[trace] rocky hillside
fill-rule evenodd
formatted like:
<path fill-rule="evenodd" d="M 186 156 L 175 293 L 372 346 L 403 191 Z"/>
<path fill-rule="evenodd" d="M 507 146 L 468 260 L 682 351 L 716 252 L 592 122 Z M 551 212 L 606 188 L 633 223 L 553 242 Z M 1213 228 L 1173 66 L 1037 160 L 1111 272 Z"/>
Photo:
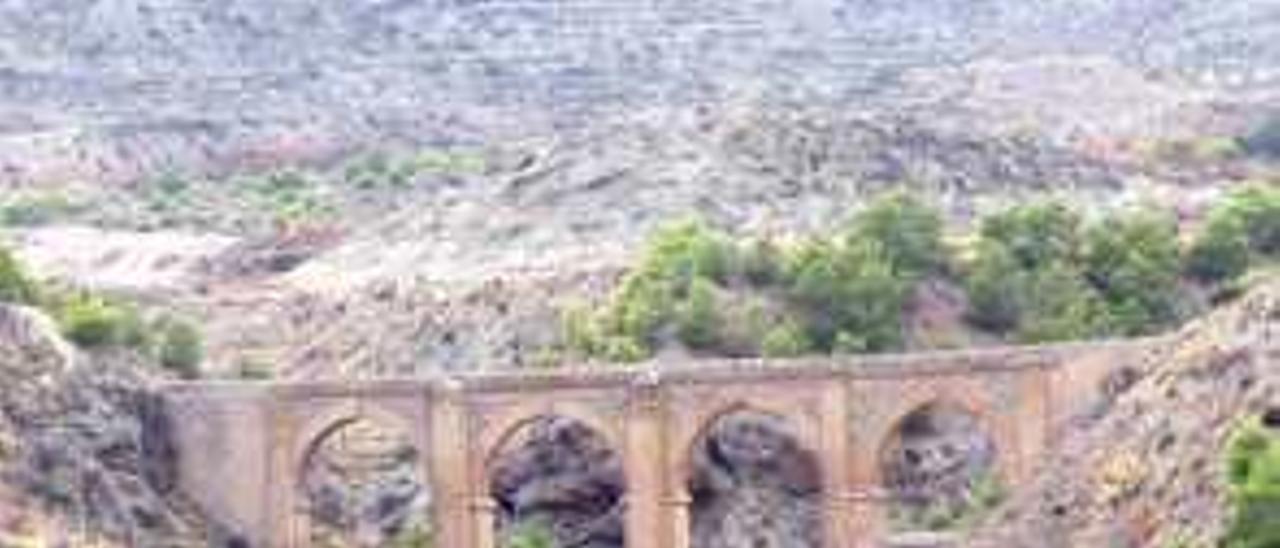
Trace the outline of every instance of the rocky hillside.
<path fill-rule="evenodd" d="M 1059 114 L 1050 117 L 1070 125 L 1128 126 L 1174 107 L 1209 100 L 1197 91 L 1273 91 L 1280 59 L 1280 12 L 1267 0 L 1050 2 L 936 0 L 902 3 L 869 0 L 657 2 L 393 1 L 318 4 L 293 0 L 223 2 L 215 6 L 183 0 L 7 0 L 0 4 L 0 136 L 4 136 L 3 179 L 21 181 L 79 178 L 128 180 L 163 169 L 213 169 L 325 157 L 376 143 L 474 141 L 514 135 L 544 134 L 591 120 L 604 113 L 713 101 L 735 96 L 896 108 L 961 103 L 978 110 L 1006 103 L 1010 92 Z M 1053 90 L 1076 88 L 1083 80 L 1090 95 L 1111 98 L 1101 102 Z M 1087 123 L 1075 124 L 1067 114 L 1078 107 L 1090 112 Z"/>
<path fill-rule="evenodd" d="M 1051 458 L 1040 467 L 1036 480 L 1011 499 L 984 532 L 970 542 L 973 546 L 1032 547 L 1121 546 L 1146 547 L 1216 545 L 1226 519 L 1224 451 L 1229 436 L 1244 418 L 1274 413 L 1280 404 L 1280 282 L 1273 276 L 1238 302 L 1182 330 L 1159 357 L 1136 368 L 1132 384 L 1124 388 L 1107 407 L 1081 419 L 1062 434 Z"/>
<path fill-rule="evenodd" d="M 0 420 L 0 546 L 95 545 L 100 542 L 134 546 L 197 546 L 209 533 L 199 513 L 177 493 L 168 426 L 159 412 L 158 401 L 146 388 L 149 382 L 144 368 L 126 356 L 84 355 L 64 341 L 50 319 L 33 309 L 0 305 Z"/>

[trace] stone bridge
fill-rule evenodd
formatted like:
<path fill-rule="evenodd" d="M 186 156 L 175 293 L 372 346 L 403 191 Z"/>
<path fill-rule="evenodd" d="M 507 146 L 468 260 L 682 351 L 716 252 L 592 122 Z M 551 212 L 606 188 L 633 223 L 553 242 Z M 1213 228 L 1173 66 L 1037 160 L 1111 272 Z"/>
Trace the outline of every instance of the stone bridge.
<path fill-rule="evenodd" d="M 494 548 L 495 505 L 488 486 L 495 455 L 519 427 L 551 415 L 574 419 L 594 430 L 620 454 L 625 478 L 625 527 L 628 548 L 688 548 L 690 543 L 690 479 L 693 449 L 718 417 L 744 409 L 784 419 L 821 468 L 823 545 L 835 548 L 878 546 L 884 537 L 887 497 L 881 464 L 889 440 L 905 416 L 932 403 L 957 406 L 978 419 L 997 449 L 996 468 L 1002 480 L 1015 484 L 1029 476 L 1060 423 L 1097 402 L 1100 385 L 1118 368 L 1139 364 L 1154 347 L 1154 339 L 1123 342 L 1002 348 L 919 354 L 784 360 L 700 361 L 627 367 L 470 374 L 424 379 L 278 383 L 222 382 L 179 383 L 165 387 L 166 408 L 175 427 L 182 486 L 213 518 L 233 528 L 254 546 L 301 547 L 310 545 L 308 515 L 302 511 L 301 474 L 310 453 L 331 431 L 362 419 L 401 428 L 419 449 L 420 469 L 431 490 L 435 545 L 444 548 Z"/>

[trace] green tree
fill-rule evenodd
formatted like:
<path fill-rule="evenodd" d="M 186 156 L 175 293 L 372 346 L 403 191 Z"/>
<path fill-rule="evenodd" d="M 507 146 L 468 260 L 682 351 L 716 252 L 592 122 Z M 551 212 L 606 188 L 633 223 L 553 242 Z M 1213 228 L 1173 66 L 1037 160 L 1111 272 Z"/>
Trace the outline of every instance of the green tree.
<path fill-rule="evenodd" d="M 896 274 L 877 242 L 852 240 L 844 242 L 813 241 L 798 250 L 788 264 L 789 295 L 806 314 L 809 340 L 818 348 L 829 351 L 835 347 L 837 336 L 843 331 L 849 337 L 860 338 L 868 351 L 879 351 L 894 347 L 900 343 L 902 310 L 909 285 Z"/>
<path fill-rule="evenodd" d="M 1203 282 L 1223 282 L 1237 279 L 1247 271 L 1250 260 L 1249 237 L 1242 220 L 1232 215 L 1219 214 L 1211 216 L 1186 253 L 1184 260 L 1184 271 L 1190 276 Z"/>
<path fill-rule="evenodd" d="M 670 282 L 674 290 L 682 294 L 696 276 L 702 276 L 722 283 L 730 274 L 733 261 L 733 248 L 727 236 L 712 229 L 700 220 L 687 220 L 661 227 L 650 241 L 640 267 L 640 273 Z"/>
<path fill-rule="evenodd" d="M 1005 245 L 995 241 L 982 241 L 978 245 L 975 257 L 965 281 L 969 302 L 968 317 L 971 322 L 980 327 L 998 332 L 1006 332 L 1016 328 L 1021 316 L 1021 297 L 1018 290 L 1023 281 L 1024 275 L 1022 267 Z"/>
<path fill-rule="evenodd" d="M 1027 273 L 1014 289 L 1020 297 L 1021 318 L 1016 331 L 1019 339 L 1029 343 L 1040 343 L 1084 339 L 1099 335 L 1106 324 L 1106 305 L 1094 289 L 1085 282 L 1078 272 L 1066 265 L 1055 265 Z"/>
<path fill-rule="evenodd" d="M 1147 209 L 1114 214 L 1091 227 L 1086 234 L 1083 255 L 1084 274 L 1089 282 L 1105 300 L 1110 310 L 1110 331 L 1124 335 L 1146 334 L 1177 319 L 1181 290 L 1179 285 L 1180 257 L 1176 222 L 1170 217 Z"/>
<path fill-rule="evenodd" d="M 1052 202 L 1043 204 L 1016 207 L 984 218 L 980 230 L 980 237 L 984 240 L 1003 244 L 1023 268 L 1034 269 L 1061 262 L 1072 263 L 1076 261 L 1080 248 L 1080 217 L 1063 203 Z"/>
<path fill-rule="evenodd" d="M 720 317 L 717 309 L 716 290 L 715 284 L 703 277 L 697 277 L 691 284 L 687 298 L 677 309 L 677 333 L 682 342 L 690 348 L 699 349 L 713 348 L 719 340 L 720 326 Z"/>
<path fill-rule="evenodd" d="M 923 275 L 937 270 L 945 256 L 942 244 L 942 219 L 938 211 L 903 193 L 895 193 L 880 198 L 854 218 L 846 237 L 853 241 L 868 240 L 878 242 L 885 258 L 900 275 L 913 277 Z"/>
<path fill-rule="evenodd" d="M 1280 187 L 1260 185 L 1247 186 L 1230 194 L 1222 204 L 1211 214 L 1235 217 L 1242 223 L 1248 236 L 1251 249 L 1256 252 L 1269 257 L 1280 257 Z"/>
<path fill-rule="evenodd" d="M 65 303 L 60 311 L 59 319 L 64 335 L 79 346 L 86 347 L 98 347 L 114 345 L 121 340 L 123 329 L 128 319 L 126 314 L 119 308 L 98 297 L 87 295 L 78 295 Z"/>

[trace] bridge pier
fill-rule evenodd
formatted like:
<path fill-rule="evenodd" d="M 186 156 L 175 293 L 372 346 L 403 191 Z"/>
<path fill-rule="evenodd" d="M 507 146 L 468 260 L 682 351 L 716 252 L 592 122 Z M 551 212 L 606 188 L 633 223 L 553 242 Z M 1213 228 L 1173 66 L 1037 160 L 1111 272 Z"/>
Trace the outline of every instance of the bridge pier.
<path fill-rule="evenodd" d="M 667 486 L 663 455 L 667 454 L 664 440 L 664 418 L 661 397 L 656 384 L 640 382 L 631 391 L 626 411 L 625 424 L 624 472 L 626 480 L 625 511 L 625 537 L 629 548 L 669 548 L 673 542 L 662 533 L 669 528 L 664 528 L 662 497 Z"/>
<path fill-rule="evenodd" d="M 473 494 L 473 471 L 469 469 L 469 449 L 471 442 L 467 434 L 467 420 L 461 393 L 458 386 L 446 382 L 443 387 L 423 404 L 428 406 L 427 415 L 431 417 L 430 445 L 423 453 L 427 460 L 426 469 L 431 480 L 431 487 L 435 500 L 434 539 L 437 546 L 474 546 L 478 544 L 472 538 L 472 530 L 477 528 L 473 510 L 473 501 L 477 495 Z"/>

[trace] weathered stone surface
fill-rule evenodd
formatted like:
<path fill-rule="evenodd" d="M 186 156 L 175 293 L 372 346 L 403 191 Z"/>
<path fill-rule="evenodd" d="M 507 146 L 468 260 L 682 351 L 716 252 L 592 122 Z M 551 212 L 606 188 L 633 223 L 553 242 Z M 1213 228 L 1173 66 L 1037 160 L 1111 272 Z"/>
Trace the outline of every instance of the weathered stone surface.
<path fill-rule="evenodd" d="M 154 546 L 206 537 L 206 523 L 176 489 L 175 465 L 166 414 L 161 413 L 158 396 L 148 391 L 149 381 L 126 356 L 90 356 L 76 353 L 65 344 L 46 317 L 31 310 L 0 305 L 0 383 L 6 387 L 0 394 L 0 431 L 16 442 L 0 459 L 0 479 L 31 496 L 45 513 L 92 531 L 141 546 Z M 52 530 L 54 537 L 73 533 L 71 528 Z"/>

